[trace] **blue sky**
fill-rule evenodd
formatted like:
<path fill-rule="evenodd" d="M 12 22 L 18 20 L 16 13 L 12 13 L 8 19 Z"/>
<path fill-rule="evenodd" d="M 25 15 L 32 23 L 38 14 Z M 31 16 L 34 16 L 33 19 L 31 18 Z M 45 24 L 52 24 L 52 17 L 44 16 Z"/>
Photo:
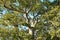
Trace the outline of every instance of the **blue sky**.
<path fill-rule="evenodd" d="M 55 0 L 50 0 L 48 1 L 53 2 Z"/>
<path fill-rule="evenodd" d="M 50 0 L 48 1 L 53 2 L 55 0 Z M 45 0 L 40 0 L 43 2 Z"/>

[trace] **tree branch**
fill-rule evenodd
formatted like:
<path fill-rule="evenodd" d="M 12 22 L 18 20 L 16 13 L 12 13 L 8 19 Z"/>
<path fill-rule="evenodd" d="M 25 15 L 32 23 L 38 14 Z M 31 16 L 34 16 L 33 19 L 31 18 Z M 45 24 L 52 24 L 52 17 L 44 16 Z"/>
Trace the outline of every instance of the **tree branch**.
<path fill-rule="evenodd" d="M 14 8 L 11 6 L 10 7 L 12 8 L 10 8 L 5 5 L 4 6 L 4 7 L 10 10 L 16 11 L 19 12 L 26 13 L 21 10 L 18 10 Z"/>
<path fill-rule="evenodd" d="M 27 13 L 22 10 L 23 9 L 17 10 L 16 8 L 12 7 L 11 3 L 9 8 L 8 6 L 7 8 L 6 3 L 6 1 L 3 1 L 3 6 L 8 9 L 11 10 L 24 13 Z"/>

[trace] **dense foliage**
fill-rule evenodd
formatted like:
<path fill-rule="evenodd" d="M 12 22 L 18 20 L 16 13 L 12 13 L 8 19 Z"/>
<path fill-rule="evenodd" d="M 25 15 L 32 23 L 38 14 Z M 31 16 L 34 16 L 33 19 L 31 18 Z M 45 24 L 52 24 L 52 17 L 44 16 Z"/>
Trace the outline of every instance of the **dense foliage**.
<path fill-rule="evenodd" d="M 0 40 L 60 40 L 60 0 L 52 0 L 54 1 L 50 0 L 0 0 Z"/>

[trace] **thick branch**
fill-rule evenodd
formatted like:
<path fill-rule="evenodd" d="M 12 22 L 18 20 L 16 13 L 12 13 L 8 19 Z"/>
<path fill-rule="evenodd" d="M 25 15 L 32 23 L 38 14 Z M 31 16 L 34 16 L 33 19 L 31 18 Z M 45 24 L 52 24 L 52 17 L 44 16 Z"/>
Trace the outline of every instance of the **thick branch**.
<path fill-rule="evenodd" d="M 17 10 L 16 8 L 12 7 L 12 4 L 10 4 L 10 7 L 7 7 L 6 5 L 6 1 L 3 1 L 3 6 L 8 9 L 11 10 L 24 13 L 27 13 L 22 10 L 23 9 Z"/>
<path fill-rule="evenodd" d="M 12 8 L 10 8 L 5 5 L 4 6 L 4 7 L 10 10 L 16 11 L 19 12 L 26 13 L 21 10 L 18 10 L 14 8 L 11 6 L 10 7 Z"/>

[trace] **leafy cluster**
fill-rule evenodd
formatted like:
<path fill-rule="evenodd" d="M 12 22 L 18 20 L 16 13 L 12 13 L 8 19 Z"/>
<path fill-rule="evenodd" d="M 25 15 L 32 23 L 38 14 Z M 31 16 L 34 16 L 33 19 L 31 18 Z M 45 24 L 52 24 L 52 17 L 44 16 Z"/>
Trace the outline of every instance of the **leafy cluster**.
<path fill-rule="evenodd" d="M 55 0 L 52 2 L 48 0 L 43 1 L 45 0 L 41 1 L 42 0 L 0 0 L 0 15 L 1 13 L 0 18 L 0 39 L 3 40 L 60 40 L 60 1 L 59 0 Z"/>

